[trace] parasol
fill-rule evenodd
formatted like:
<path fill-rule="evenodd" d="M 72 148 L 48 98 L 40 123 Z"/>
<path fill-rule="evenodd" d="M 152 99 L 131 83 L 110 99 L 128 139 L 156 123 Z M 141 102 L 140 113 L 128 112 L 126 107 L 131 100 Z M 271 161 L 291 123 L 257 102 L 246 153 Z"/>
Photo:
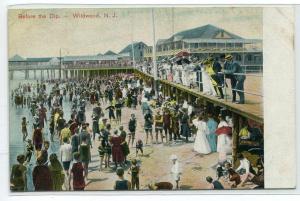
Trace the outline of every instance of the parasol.
<path fill-rule="evenodd" d="M 181 51 L 175 55 L 178 57 L 187 56 L 191 55 L 190 54 L 190 53 L 186 51 Z"/>
<path fill-rule="evenodd" d="M 219 128 L 214 132 L 218 135 L 224 134 L 231 135 L 232 133 L 232 128 L 228 126 L 224 126 Z"/>

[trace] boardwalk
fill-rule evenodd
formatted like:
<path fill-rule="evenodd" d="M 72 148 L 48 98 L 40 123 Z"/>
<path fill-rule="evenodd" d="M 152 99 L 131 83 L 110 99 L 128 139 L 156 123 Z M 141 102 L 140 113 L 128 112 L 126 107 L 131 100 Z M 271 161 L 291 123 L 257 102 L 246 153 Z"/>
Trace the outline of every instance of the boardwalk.
<path fill-rule="evenodd" d="M 161 83 L 170 86 L 174 87 L 179 90 L 191 94 L 196 97 L 202 98 L 209 102 L 214 104 L 216 106 L 220 106 L 229 109 L 229 110 L 247 118 L 251 119 L 259 123 L 263 123 L 264 116 L 263 113 L 263 79 L 262 74 L 252 74 L 254 75 L 248 74 L 244 86 L 246 92 L 254 93 L 260 96 L 245 93 L 245 104 L 236 104 L 231 102 L 231 95 L 230 80 L 227 80 L 228 89 L 226 88 L 227 99 L 221 100 L 217 98 L 212 96 L 206 95 L 201 92 L 196 88 L 191 89 L 183 85 L 172 82 L 165 80 L 160 80 Z M 153 79 L 153 77 L 138 70 L 136 72 L 141 75 L 148 78 Z"/>

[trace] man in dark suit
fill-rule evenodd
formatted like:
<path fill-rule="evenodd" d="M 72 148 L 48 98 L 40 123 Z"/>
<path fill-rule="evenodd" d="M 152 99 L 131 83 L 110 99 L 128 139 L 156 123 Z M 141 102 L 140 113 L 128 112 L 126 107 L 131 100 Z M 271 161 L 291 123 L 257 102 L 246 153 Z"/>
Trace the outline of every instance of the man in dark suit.
<path fill-rule="evenodd" d="M 231 55 L 227 55 L 225 58 L 224 69 L 224 73 L 226 76 L 227 77 L 231 79 L 232 95 L 232 102 L 234 102 L 238 104 L 243 104 L 245 103 L 244 90 L 244 82 L 246 78 L 244 71 L 244 70 L 237 62 L 233 61 L 233 56 Z M 236 93 L 238 93 L 239 97 L 240 98 L 238 102 L 236 102 Z"/>

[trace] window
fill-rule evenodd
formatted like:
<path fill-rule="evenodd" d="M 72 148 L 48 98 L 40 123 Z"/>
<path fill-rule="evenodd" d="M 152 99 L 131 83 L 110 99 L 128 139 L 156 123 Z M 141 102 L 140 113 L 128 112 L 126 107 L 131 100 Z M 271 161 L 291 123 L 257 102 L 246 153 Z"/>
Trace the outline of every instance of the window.
<path fill-rule="evenodd" d="M 252 61 L 252 55 L 250 53 L 248 56 L 247 54 L 247 59 L 248 61 Z"/>
<path fill-rule="evenodd" d="M 221 36 L 223 39 L 224 35 L 224 31 L 221 32 Z"/>
<path fill-rule="evenodd" d="M 224 48 L 225 46 L 225 44 L 223 43 L 217 43 L 217 47 L 220 48 Z"/>
<path fill-rule="evenodd" d="M 228 43 L 227 42 L 226 47 L 229 48 L 233 47 L 233 44 L 232 43 Z"/>
<path fill-rule="evenodd" d="M 242 43 L 237 43 L 236 42 L 235 47 L 237 47 L 241 48 L 242 47 Z"/>

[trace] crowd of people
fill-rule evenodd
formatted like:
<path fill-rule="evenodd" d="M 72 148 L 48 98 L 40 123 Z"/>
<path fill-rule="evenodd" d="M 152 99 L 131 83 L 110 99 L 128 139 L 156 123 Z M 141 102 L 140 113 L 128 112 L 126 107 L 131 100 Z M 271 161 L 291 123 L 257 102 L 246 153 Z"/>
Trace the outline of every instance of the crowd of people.
<path fill-rule="evenodd" d="M 95 141 L 101 141 L 97 148 L 100 160 L 99 171 L 111 167 L 116 173 L 118 177 L 113 188 L 119 190 L 140 189 L 139 176 L 141 165 L 137 159 L 127 160 L 131 150 L 143 154 L 144 146 L 154 146 L 161 143 L 170 144 L 194 142 L 193 150 L 201 155 L 217 152 L 219 156 L 216 165 L 220 173 L 219 177 L 226 176 L 230 181 L 237 177 L 242 181 L 235 180 L 235 187 L 249 181 L 253 181 L 263 174 L 263 165 L 257 172 L 250 172 L 251 166 L 249 160 L 240 155 L 241 165 L 238 169 L 231 168 L 232 140 L 232 135 L 233 124 L 230 115 L 221 112 L 216 120 L 214 111 L 209 111 L 203 107 L 198 107 L 197 103 L 193 103 L 185 101 L 176 102 L 174 97 L 164 97 L 160 91 L 156 97 L 152 85 L 132 74 L 119 73 L 105 77 L 97 77 L 81 79 L 49 80 L 35 84 L 24 84 L 13 90 L 12 95 L 12 102 L 18 107 L 27 107 L 31 113 L 33 134 L 29 137 L 29 121 L 23 116 L 20 130 L 22 134 L 23 141 L 26 146 L 26 152 L 17 156 L 18 164 L 12 165 L 11 176 L 11 189 L 15 191 L 26 191 L 26 173 L 27 167 L 34 158 L 35 162 L 32 177 L 35 191 L 84 190 L 87 184 L 92 147 L 96 145 Z M 137 120 L 134 113 L 130 114 L 130 119 L 122 120 L 122 112 L 125 106 L 134 112 L 137 107 L 141 107 L 146 138 L 145 142 L 136 137 L 137 127 Z M 173 185 L 161 185 L 178 189 L 181 175 L 180 161 L 174 153 L 170 158 L 172 165 L 171 173 L 173 180 Z M 49 146 L 59 140 L 59 149 L 49 154 Z M 214 188 L 221 187 L 212 178 L 208 176 L 207 181 Z M 131 177 L 131 181 L 124 179 L 124 171 L 127 167 Z M 70 106 L 70 116 L 66 116 L 66 104 Z M 90 123 L 87 114 L 92 107 L 92 114 Z M 14 100 L 22 96 L 26 103 L 16 101 Z M 165 189 L 159 184 L 155 184 L 155 189 Z M 126 120 L 127 129 L 122 125 Z"/>
<path fill-rule="evenodd" d="M 227 86 L 225 81 L 229 78 L 230 82 L 232 91 L 232 102 L 239 104 L 245 104 L 244 83 L 246 78 L 245 69 L 238 62 L 234 60 L 233 56 L 229 54 L 228 55 L 222 54 L 218 57 L 209 56 L 205 59 L 200 60 L 196 57 L 187 56 L 175 57 L 163 59 L 157 62 L 158 67 L 158 77 L 161 79 L 168 80 L 191 88 L 196 87 L 201 90 L 204 94 L 216 97 L 223 99 L 228 92 L 225 91 Z M 151 62 L 146 62 L 138 64 L 138 68 L 145 73 L 154 75 L 154 69 Z M 239 100 L 237 99 L 236 94 L 240 95 L 239 96 Z"/>

